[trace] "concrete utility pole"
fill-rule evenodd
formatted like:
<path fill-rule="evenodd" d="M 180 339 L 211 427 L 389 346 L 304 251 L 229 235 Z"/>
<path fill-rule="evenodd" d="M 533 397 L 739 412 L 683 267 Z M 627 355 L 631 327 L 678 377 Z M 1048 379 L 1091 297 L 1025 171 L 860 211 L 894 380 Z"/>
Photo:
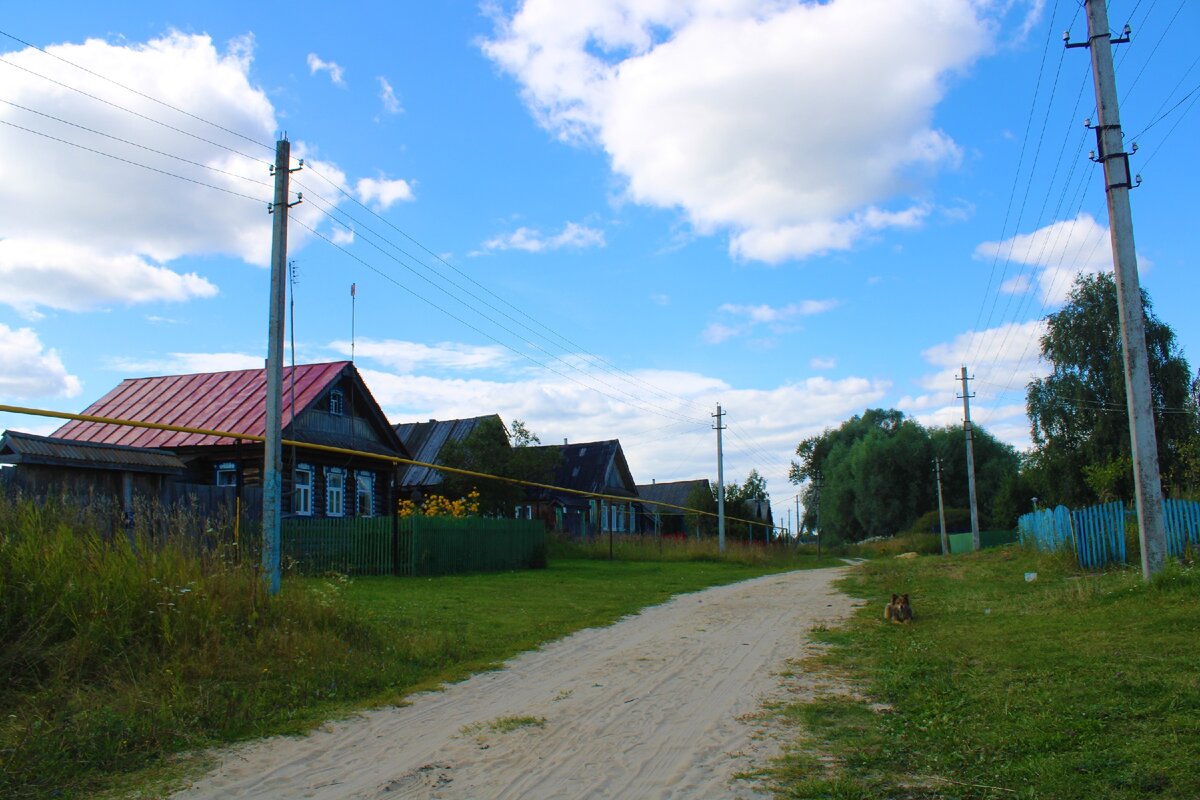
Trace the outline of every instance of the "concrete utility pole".
<path fill-rule="evenodd" d="M 794 498 L 795 502 L 796 522 L 795 529 L 797 547 L 799 546 L 800 540 L 801 519 L 800 512 L 800 493 L 798 492 Z"/>
<path fill-rule="evenodd" d="M 977 551 L 981 548 L 979 529 L 976 488 L 973 453 L 973 428 L 970 418 L 969 399 L 974 396 L 968 390 L 968 381 L 967 368 L 963 365 L 961 371 L 961 379 L 963 387 L 964 423 L 966 442 L 967 470 L 968 480 L 970 514 L 972 533 L 972 544 L 973 550 Z"/>
<path fill-rule="evenodd" d="M 943 500 L 942 484 L 940 474 L 940 458 L 935 457 L 934 461 L 937 484 L 939 520 L 941 539 L 941 547 L 943 555 L 949 555 L 949 550 L 948 535 L 946 529 Z"/>
<path fill-rule="evenodd" d="M 285 290 L 285 273 L 287 269 L 287 224 L 289 205 L 290 143 L 285 137 L 277 142 L 275 163 L 272 169 L 274 180 L 274 200 L 269 206 L 269 213 L 273 214 L 271 271 L 270 282 L 268 351 L 266 362 L 265 445 L 263 483 L 263 547 L 262 560 L 264 575 L 268 582 L 270 594 L 277 594 L 280 588 L 280 530 L 282 510 L 282 386 Z"/>
<path fill-rule="evenodd" d="M 721 423 L 724 413 L 718 403 L 716 414 L 712 415 L 716 420 L 714 427 L 717 433 L 718 483 L 718 526 L 719 550 L 722 554 L 725 550 L 725 488 L 723 476 L 723 449 L 722 432 L 726 427 Z"/>
<path fill-rule="evenodd" d="M 1164 567 L 1166 547 L 1161 480 L 1159 469 L 1143 311 L 1132 225 L 1129 192 L 1141 179 L 1131 179 L 1128 155 L 1123 148 L 1111 44 L 1129 42 L 1128 25 L 1121 38 L 1111 38 L 1105 0 L 1086 0 L 1088 42 L 1072 44 L 1068 32 L 1064 37 L 1067 47 L 1089 47 L 1091 57 L 1098 114 L 1096 161 L 1103 164 L 1119 312 L 1137 508 L 1143 578 L 1148 579 Z"/>

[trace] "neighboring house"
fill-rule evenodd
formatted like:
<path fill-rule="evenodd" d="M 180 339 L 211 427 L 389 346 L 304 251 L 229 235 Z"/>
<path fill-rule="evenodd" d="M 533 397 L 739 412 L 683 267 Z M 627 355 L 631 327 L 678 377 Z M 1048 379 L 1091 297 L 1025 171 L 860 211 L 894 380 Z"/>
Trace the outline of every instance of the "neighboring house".
<path fill-rule="evenodd" d="M 528 489 L 525 517 L 542 519 L 548 526 L 576 535 L 596 535 L 609 532 L 634 533 L 638 530 L 637 520 L 639 509 L 637 488 L 618 440 L 544 446 L 560 450 L 561 458 L 552 482 L 554 486 L 628 499 L 620 500 L 596 499 L 572 493 L 543 489 Z"/>
<path fill-rule="evenodd" d="M 426 422 L 403 423 L 394 426 L 395 431 L 414 460 L 428 464 L 442 464 L 441 455 L 443 449 L 448 442 L 460 442 L 486 420 L 495 420 L 503 429 L 503 422 L 497 414 L 451 420 L 430 419 Z M 402 466 L 398 480 L 398 496 L 420 503 L 432 490 L 443 482 L 443 474 L 436 469 L 415 465 Z"/>
<path fill-rule="evenodd" d="M 697 479 L 640 485 L 636 487 L 639 496 L 644 502 L 640 525 L 644 532 L 671 536 L 684 535 L 698 535 L 695 519 L 690 530 L 684 512 L 674 508 L 653 505 L 656 503 L 664 503 L 670 506 L 679 506 L 688 507 L 688 502 L 695 492 L 702 492 L 711 497 L 711 488 L 708 479 Z"/>
<path fill-rule="evenodd" d="M 741 508 L 731 511 L 731 515 L 736 515 L 748 520 L 753 520 L 756 524 L 746 526 L 748 539 L 755 542 L 770 542 L 774 534 L 774 522 L 769 499 L 750 499 L 742 502 Z"/>
<path fill-rule="evenodd" d="M 265 369 L 127 379 L 83 412 L 90 415 L 257 436 L 265 435 Z M 351 362 L 341 361 L 284 368 L 282 438 L 313 444 L 407 458 L 408 453 Z M 385 460 L 285 445 L 283 452 L 284 513 L 308 517 L 374 516 L 387 513 L 393 503 L 396 468 Z M 237 438 L 72 420 L 53 434 L 55 439 L 169 452 L 186 465 L 182 481 L 227 487 L 262 486 L 263 443 Z"/>
<path fill-rule="evenodd" d="M 0 463 L 17 466 L 6 474 L 6 484 L 36 496 L 52 493 L 79 495 L 96 494 L 122 500 L 121 507 L 126 511 L 132 510 L 134 493 L 164 500 L 166 485 L 186 474 L 187 468 L 183 461 L 168 451 L 75 441 L 8 430 L 0 438 Z"/>

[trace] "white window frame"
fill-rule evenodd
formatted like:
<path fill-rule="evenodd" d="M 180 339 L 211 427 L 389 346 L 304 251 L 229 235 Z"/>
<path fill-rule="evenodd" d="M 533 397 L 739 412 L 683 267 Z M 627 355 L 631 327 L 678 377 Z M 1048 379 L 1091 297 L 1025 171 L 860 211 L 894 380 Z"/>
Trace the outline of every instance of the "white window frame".
<path fill-rule="evenodd" d="M 342 467 L 324 467 L 326 506 L 325 504 L 325 517 L 345 517 L 345 494 L 346 472 Z"/>
<path fill-rule="evenodd" d="M 344 392 L 340 389 L 334 389 L 330 391 L 329 400 L 329 414 L 342 417 L 345 413 L 345 397 Z"/>
<path fill-rule="evenodd" d="M 223 487 L 237 487 L 237 464 L 234 462 L 223 462 L 217 464 L 215 468 L 215 485 Z M 230 481 L 223 481 L 223 476 L 228 476 L 233 479 Z"/>
<path fill-rule="evenodd" d="M 305 516 L 313 516 L 313 493 L 315 476 L 313 466 L 306 464 L 298 464 L 295 470 L 293 481 L 293 512 L 298 515 Z M 301 474 L 306 477 L 307 483 L 301 483 Z"/>
<path fill-rule="evenodd" d="M 375 474 L 365 470 L 355 471 L 355 511 L 358 516 L 369 517 L 375 517 Z M 365 479 L 367 483 L 366 489 L 368 502 L 366 510 L 364 510 L 361 503 L 364 487 L 361 483 Z"/>

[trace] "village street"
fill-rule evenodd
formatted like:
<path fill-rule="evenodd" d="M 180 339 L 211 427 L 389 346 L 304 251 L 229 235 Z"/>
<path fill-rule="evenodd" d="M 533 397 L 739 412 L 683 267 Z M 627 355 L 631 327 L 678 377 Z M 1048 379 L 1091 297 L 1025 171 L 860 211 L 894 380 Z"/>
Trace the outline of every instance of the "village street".
<path fill-rule="evenodd" d="M 841 569 L 823 569 L 774 575 L 680 596 L 606 628 L 585 630 L 511 661 L 502 670 L 481 674 L 439 692 L 415 695 L 407 707 L 380 709 L 325 726 L 303 738 L 275 738 L 222 751 L 212 771 L 175 796 L 177 800 L 208 798 L 596 798 L 751 798 L 768 796 L 762 787 L 734 776 L 762 766 L 780 749 L 779 730 L 758 713 L 765 701 L 800 698 L 820 689 L 823 679 L 791 673 L 788 663 L 811 652 L 805 636 L 814 625 L 838 623 L 849 615 L 854 603 L 832 587 Z"/>

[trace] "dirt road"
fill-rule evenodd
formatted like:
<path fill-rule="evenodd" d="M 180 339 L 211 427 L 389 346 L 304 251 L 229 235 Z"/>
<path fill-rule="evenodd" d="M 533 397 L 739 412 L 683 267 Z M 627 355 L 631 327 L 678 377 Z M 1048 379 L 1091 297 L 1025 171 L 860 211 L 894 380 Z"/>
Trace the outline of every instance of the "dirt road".
<path fill-rule="evenodd" d="M 175 798 L 314 798 L 318 800 L 381 798 L 751 798 L 764 796 L 760 787 L 734 775 L 764 764 L 779 748 L 768 723 L 755 718 L 763 702 L 811 690 L 804 678 L 782 678 L 787 660 L 804 656 L 806 634 L 814 624 L 840 621 L 850 613 L 851 601 L 831 588 L 838 569 L 775 575 L 678 597 L 606 628 L 585 630 L 512 660 L 503 670 L 481 674 L 439 692 L 415 695 L 409 707 L 380 709 L 327 726 L 305 737 L 269 739 L 223 752 L 215 769 Z"/>

